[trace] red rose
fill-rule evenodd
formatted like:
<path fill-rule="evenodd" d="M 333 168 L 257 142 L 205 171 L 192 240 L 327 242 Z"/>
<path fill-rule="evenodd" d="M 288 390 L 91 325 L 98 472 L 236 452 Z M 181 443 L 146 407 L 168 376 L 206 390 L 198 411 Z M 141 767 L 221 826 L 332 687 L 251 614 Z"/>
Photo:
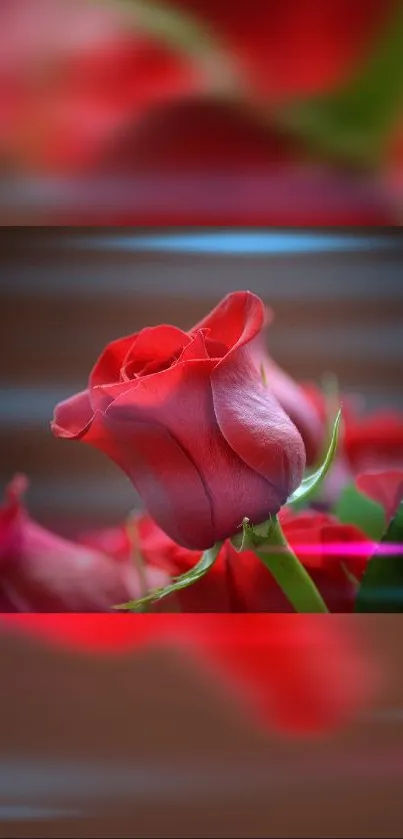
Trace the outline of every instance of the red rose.
<path fill-rule="evenodd" d="M 285 536 L 314 581 L 331 612 L 352 612 L 356 591 L 353 578 L 359 582 L 364 572 L 367 561 L 373 550 L 373 544 L 355 526 L 340 524 L 333 516 L 312 512 L 293 514 L 288 509 L 282 511 L 280 515 Z M 253 552 L 237 553 L 228 540 L 224 543 L 216 562 L 206 576 L 196 583 L 176 594 L 180 610 L 186 612 L 292 612 L 293 608 L 268 570 Z M 200 553 L 190 551 L 176 544 L 147 516 L 139 521 L 139 550 L 147 563 L 163 568 L 172 576 L 184 573 L 194 566 L 200 558 Z"/>
<path fill-rule="evenodd" d="M 275 398 L 264 385 L 250 355 L 250 345 L 264 325 L 264 307 L 261 300 L 249 292 L 229 294 L 203 321 L 188 332 L 166 325 L 145 329 L 138 333 L 111 343 L 101 355 L 90 376 L 88 389 L 57 406 L 52 427 L 55 436 L 84 441 L 104 451 L 129 475 L 152 517 L 178 543 L 193 549 L 205 549 L 236 532 L 246 515 L 256 524 L 276 513 L 302 479 L 305 462 L 305 451 L 300 435 Z"/>
<path fill-rule="evenodd" d="M 137 572 L 130 561 L 119 563 L 100 551 L 67 541 L 48 531 L 32 520 L 22 506 L 21 497 L 26 485 L 25 479 L 17 477 L 9 486 L 6 501 L 0 509 L 0 611 L 33 612 L 96 612 L 107 611 L 117 603 L 142 596 L 141 586 Z M 146 569 L 146 579 L 149 589 L 169 583 L 167 574 L 157 569 Z"/>

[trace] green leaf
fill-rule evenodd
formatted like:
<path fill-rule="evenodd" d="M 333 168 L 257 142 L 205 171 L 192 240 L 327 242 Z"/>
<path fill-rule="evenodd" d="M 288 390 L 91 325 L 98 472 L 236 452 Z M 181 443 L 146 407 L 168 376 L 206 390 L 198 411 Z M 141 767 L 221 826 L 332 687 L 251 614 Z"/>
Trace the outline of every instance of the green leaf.
<path fill-rule="evenodd" d="M 357 596 L 355 611 L 370 613 L 378 612 L 403 613 L 403 503 L 402 501 L 396 515 L 390 524 L 386 533 L 382 540 L 380 547 L 369 562 Z M 389 554 L 382 553 L 382 546 L 392 545 L 396 546 L 396 552 Z"/>
<path fill-rule="evenodd" d="M 345 524 L 351 524 L 355 525 L 372 540 L 379 541 L 386 530 L 386 518 L 384 510 L 379 504 L 360 492 L 354 483 L 347 485 L 342 492 L 333 510 L 339 521 Z"/>
<path fill-rule="evenodd" d="M 316 492 L 322 482 L 327 474 L 333 461 L 337 447 L 339 429 L 341 418 L 341 410 L 339 410 L 334 423 L 332 437 L 324 460 L 321 466 L 314 472 L 303 479 L 300 485 L 292 494 L 287 501 L 287 505 L 292 505 L 305 501 Z"/>
<path fill-rule="evenodd" d="M 143 610 L 144 606 L 161 600 L 166 597 L 188 587 L 199 580 L 210 570 L 217 558 L 223 543 L 218 543 L 210 549 L 204 552 L 200 560 L 192 569 L 173 579 L 171 584 L 161 589 L 157 589 L 145 596 L 137 600 L 115 606 L 114 610 L 137 611 Z"/>
<path fill-rule="evenodd" d="M 351 163 L 356 166 L 372 166 L 379 161 L 392 126 L 399 120 L 403 103 L 403 4 L 397 3 L 395 12 L 391 15 L 383 32 L 379 34 L 376 44 L 372 52 L 353 77 L 331 95 L 322 95 L 289 104 L 277 112 L 277 123 L 307 142 L 314 151 L 323 153 L 328 157 L 335 158 L 342 163 Z"/>
<path fill-rule="evenodd" d="M 273 526 L 273 521 L 271 517 L 259 525 L 252 525 L 248 517 L 244 517 L 242 524 L 242 532 L 239 532 L 229 539 L 237 552 L 241 552 L 249 550 L 254 550 L 257 544 L 264 544 L 268 538 Z"/>

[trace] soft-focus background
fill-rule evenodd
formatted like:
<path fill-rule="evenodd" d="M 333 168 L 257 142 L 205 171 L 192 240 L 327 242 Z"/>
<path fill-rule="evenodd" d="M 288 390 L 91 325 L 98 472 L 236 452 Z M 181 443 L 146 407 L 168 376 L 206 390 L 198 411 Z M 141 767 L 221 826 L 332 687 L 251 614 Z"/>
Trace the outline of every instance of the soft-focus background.
<path fill-rule="evenodd" d="M 320 735 L 296 736 L 276 727 L 269 717 L 265 726 L 239 703 L 239 691 L 222 691 L 221 677 L 203 668 L 197 655 L 183 657 L 178 649 L 165 649 L 161 642 L 155 648 L 137 647 L 135 630 L 128 629 L 128 622 L 138 626 L 140 642 L 148 618 L 154 626 L 158 616 L 65 616 L 15 616 L 15 633 L 0 620 L 0 703 L 0 837 L 46 837 L 218 837 L 400 837 L 402 820 L 402 717 L 401 616 L 331 616 L 325 623 L 320 616 L 285 616 L 282 622 L 274 615 L 202 616 L 202 623 L 193 616 L 162 616 L 165 628 L 174 622 L 183 638 L 190 639 L 204 627 L 216 647 L 232 652 L 233 660 L 250 658 L 262 697 L 269 705 L 274 686 L 279 711 L 313 720 L 318 712 L 324 728 Z M 368 662 L 388 678 L 375 702 L 365 702 L 340 728 L 332 729 L 331 714 L 351 682 L 361 683 Z M 102 641 L 113 655 L 90 654 Z M 122 637 L 130 640 L 119 650 L 119 624 L 126 623 Z M 116 624 L 108 645 L 106 624 Z M 58 646 L 64 636 L 71 644 Z M 28 633 L 21 631 L 28 618 Z"/>
<path fill-rule="evenodd" d="M 295 231 L 219 231 L 93 230 L 11 229 L 0 233 L 1 378 L 0 383 L 0 482 L 2 490 L 16 471 L 25 471 L 31 482 L 28 498 L 29 509 L 41 522 L 64 533 L 120 522 L 138 502 L 132 486 L 122 472 L 99 452 L 81 444 L 53 438 L 49 427 L 56 402 L 86 387 L 89 372 L 107 342 L 150 325 L 168 322 L 189 329 L 231 290 L 248 288 L 258 294 L 274 309 L 275 319 L 269 331 L 269 348 L 274 358 L 296 379 L 313 381 L 320 386 L 326 373 L 336 374 L 341 392 L 357 400 L 357 407 L 369 412 L 387 408 L 403 410 L 402 375 L 403 353 L 403 242 L 399 232 L 389 233 Z"/>
<path fill-rule="evenodd" d="M 400 0 L 256 0 L 235 3 L 230 0 L 1 0 L 0 9 L 0 219 L 5 224 L 316 224 L 401 224 L 402 217 L 403 6 Z"/>

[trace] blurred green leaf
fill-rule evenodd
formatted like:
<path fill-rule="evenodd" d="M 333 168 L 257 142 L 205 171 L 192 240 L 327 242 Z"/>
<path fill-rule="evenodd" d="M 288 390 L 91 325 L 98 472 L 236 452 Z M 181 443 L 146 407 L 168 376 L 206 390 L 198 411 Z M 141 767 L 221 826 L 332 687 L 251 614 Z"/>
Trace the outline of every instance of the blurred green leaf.
<path fill-rule="evenodd" d="M 304 502 L 315 493 L 327 474 L 331 466 L 336 453 L 338 439 L 338 435 L 341 418 L 341 410 L 339 410 L 334 422 L 332 435 L 327 453 L 321 466 L 314 472 L 303 479 L 300 485 L 287 500 L 287 505 L 300 505 L 301 502 Z"/>
<path fill-rule="evenodd" d="M 158 589 L 139 599 L 115 606 L 114 609 L 120 611 L 143 611 L 146 605 L 156 602 L 193 584 L 199 580 L 210 570 L 217 558 L 222 545 L 222 543 L 218 543 L 210 549 L 204 552 L 200 560 L 193 568 L 181 575 L 173 579 L 172 583 L 164 588 Z"/>
<path fill-rule="evenodd" d="M 335 506 L 333 511 L 339 521 L 345 524 L 351 524 L 355 525 L 369 538 L 375 541 L 379 540 L 385 532 L 386 526 L 386 519 L 384 510 L 381 506 L 358 490 L 354 483 L 347 486 L 342 492 Z"/>
<path fill-rule="evenodd" d="M 403 612 L 403 553 L 398 550 L 399 545 L 403 549 L 403 502 L 402 502 L 395 517 L 389 526 L 382 540 L 381 545 L 397 545 L 396 553 L 386 554 L 377 551 L 369 562 L 358 593 L 355 608 L 355 612 L 392 612 L 396 613 Z"/>
<path fill-rule="evenodd" d="M 293 102 L 277 112 L 277 120 L 279 125 L 306 141 L 313 151 L 322 153 L 327 157 L 335 158 L 342 163 L 367 167 L 375 165 L 379 160 L 391 127 L 396 124 L 403 109 L 403 4 L 398 3 L 385 29 L 380 35 L 372 53 L 354 76 L 341 88 L 329 95 L 323 95 Z"/>

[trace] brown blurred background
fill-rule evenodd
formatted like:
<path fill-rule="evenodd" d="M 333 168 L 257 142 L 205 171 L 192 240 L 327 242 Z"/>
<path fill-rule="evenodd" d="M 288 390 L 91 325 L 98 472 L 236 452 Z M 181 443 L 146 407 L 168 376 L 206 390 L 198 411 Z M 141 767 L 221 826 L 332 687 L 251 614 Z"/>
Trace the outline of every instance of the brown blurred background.
<path fill-rule="evenodd" d="M 89 371 L 107 341 L 164 321 L 188 329 L 230 290 L 250 288 L 274 308 L 275 320 L 270 331 L 270 350 L 278 362 L 295 377 L 320 383 L 324 373 L 335 373 L 344 392 L 361 394 L 365 410 L 389 407 L 403 409 L 402 373 L 403 357 L 403 240 L 399 230 L 346 233 L 342 231 L 218 231 L 176 230 L 3 228 L 0 232 L 1 377 L 0 382 L 0 481 L 2 490 L 15 471 L 25 471 L 31 482 L 28 499 L 31 512 L 44 523 L 65 532 L 119 521 L 137 502 L 128 479 L 102 454 L 83 445 L 53 439 L 49 425 L 56 402 L 85 387 Z"/>
<path fill-rule="evenodd" d="M 201 837 L 401 837 L 403 811 L 402 794 L 403 767 L 401 615 L 330 617 L 334 627 L 344 625 L 354 636 L 360 629 L 361 639 L 389 676 L 376 704 L 338 731 L 316 738 L 294 738 L 254 724 L 238 705 L 198 668 L 195 661 L 163 648 L 103 657 L 61 649 L 0 627 L 0 835 L 3 839 L 37 837 Z"/>

